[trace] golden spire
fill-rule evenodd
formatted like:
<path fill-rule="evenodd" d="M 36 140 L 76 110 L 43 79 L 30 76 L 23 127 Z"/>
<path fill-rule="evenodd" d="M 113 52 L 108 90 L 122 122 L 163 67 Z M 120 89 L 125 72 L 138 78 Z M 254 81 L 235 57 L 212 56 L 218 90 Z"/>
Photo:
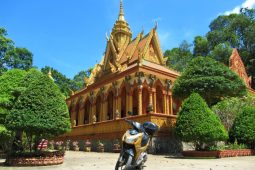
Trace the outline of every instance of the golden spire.
<path fill-rule="evenodd" d="M 114 25 L 114 26 L 111 33 L 112 38 L 117 42 L 117 49 L 118 49 L 122 50 L 120 49 L 124 48 L 124 45 L 129 43 L 130 42 L 132 37 L 132 33 L 130 29 L 129 25 L 125 19 L 124 15 L 123 4 L 123 0 L 120 0 L 120 10 L 118 18 Z"/>
<path fill-rule="evenodd" d="M 124 13 L 123 6 L 123 0 L 120 0 L 120 11 L 118 19 L 120 21 L 125 21 Z"/>

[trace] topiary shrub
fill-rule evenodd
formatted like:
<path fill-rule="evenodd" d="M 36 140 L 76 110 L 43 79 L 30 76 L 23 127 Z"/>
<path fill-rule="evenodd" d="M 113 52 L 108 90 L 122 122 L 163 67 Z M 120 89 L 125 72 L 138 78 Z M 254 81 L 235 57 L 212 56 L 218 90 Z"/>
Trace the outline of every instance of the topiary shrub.
<path fill-rule="evenodd" d="M 247 107 L 243 109 L 243 110 L 237 117 L 230 132 L 230 138 L 232 142 L 236 139 L 237 139 L 238 143 L 242 143 L 247 145 L 247 146 L 251 148 L 255 148 L 255 107 Z"/>
<path fill-rule="evenodd" d="M 40 139 L 46 139 L 52 137 L 56 137 L 70 130 L 70 120 L 67 106 L 64 97 L 57 86 L 50 78 L 43 74 L 39 71 L 35 69 L 31 69 L 28 73 L 24 79 L 24 84 L 26 88 L 24 92 L 20 95 L 11 112 L 6 118 L 6 125 L 8 129 L 14 130 L 18 130 L 26 132 L 31 152 L 33 143 L 35 149 Z"/>
<path fill-rule="evenodd" d="M 225 97 L 241 97 L 246 95 L 247 93 L 246 87 L 243 82 L 238 75 L 233 72 L 227 67 L 211 58 L 207 57 L 197 57 L 190 62 L 188 66 L 179 78 L 175 82 L 173 89 L 173 96 L 178 99 L 182 100 L 188 97 L 192 92 L 198 93 L 202 96 L 210 107 L 220 101 Z"/>
<path fill-rule="evenodd" d="M 196 93 L 192 93 L 189 98 L 185 100 L 179 113 L 178 112 L 178 116 L 175 130 L 177 135 L 182 141 L 187 142 L 192 142 L 195 144 L 196 150 L 202 150 L 206 148 L 204 147 L 210 145 L 217 141 L 223 141 L 227 139 L 228 135 L 216 114 L 212 112 L 204 100 L 200 95 Z"/>

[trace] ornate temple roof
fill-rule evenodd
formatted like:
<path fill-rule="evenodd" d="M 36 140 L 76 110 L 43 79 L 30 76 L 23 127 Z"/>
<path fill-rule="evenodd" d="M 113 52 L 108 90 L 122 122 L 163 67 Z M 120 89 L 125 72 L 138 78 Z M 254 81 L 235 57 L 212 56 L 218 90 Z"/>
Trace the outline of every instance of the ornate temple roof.
<path fill-rule="evenodd" d="M 120 0 L 120 8 L 118 17 L 114 25 L 110 36 L 106 35 L 107 41 L 106 49 L 100 63 L 95 66 L 89 78 L 84 80 L 87 86 L 91 85 L 101 78 L 105 78 L 112 74 L 120 73 L 126 70 L 135 64 L 139 66 L 146 65 L 146 67 L 152 67 L 156 69 L 163 70 L 171 74 L 175 75 L 179 75 L 179 73 L 166 67 L 166 61 L 163 57 L 163 53 L 160 47 L 159 39 L 156 30 L 157 30 L 157 26 L 151 29 L 151 30 L 146 36 L 142 30 L 132 41 L 132 33 L 128 23 L 125 19 L 124 13 L 123 4 L 122 0 Z"/>

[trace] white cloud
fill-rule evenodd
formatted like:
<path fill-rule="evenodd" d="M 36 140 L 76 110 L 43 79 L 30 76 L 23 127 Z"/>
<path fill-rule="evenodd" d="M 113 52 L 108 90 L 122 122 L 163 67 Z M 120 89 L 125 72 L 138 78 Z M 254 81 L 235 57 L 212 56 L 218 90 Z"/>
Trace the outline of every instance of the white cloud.
<path fill-rule="evenodd" d="M 240 13 L 240 9 L 242 8 L 246 8 L 250 9 L 254 7 L 255 5 L 255 0 L 245 0 L 245 2 L 238 6 L 237 6 L 233 9 L 229 11 L 224 12 L 224 15 L 229 15 L 235 13 Z"/>

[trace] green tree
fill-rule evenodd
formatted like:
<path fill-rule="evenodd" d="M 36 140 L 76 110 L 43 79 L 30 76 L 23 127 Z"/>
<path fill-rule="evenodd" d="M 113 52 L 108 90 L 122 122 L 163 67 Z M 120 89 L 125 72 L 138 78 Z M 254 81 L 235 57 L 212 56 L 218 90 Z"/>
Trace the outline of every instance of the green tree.
<path fill-rule="evenodd" d="M 43 74 L 39 71 L 35 69 L 31 69 L 28 73 L 24 79 L 24 83 L 26 87 L 25 91 L 20 95 L 11 112 L 6 118 L 6 124 L 7 128 L 11 130 L 16 131 L 20 130 L 25 132 L 28 137 L 28 140 L 30 144 L 30 151 L 33 142 L 36 147 L 39 139 L 46 138 L 55 137 L 67 132 L 70 130 L 70 120 L 68 110 L 64 97 L 60 91 L 58 87 L 50 78 Z M 32 141 L 33 138 L 36 141 Z"/>
<path fill-rule="evenodd" d="M 188 62 L 192 60 L 193 56 L 190 50 L 191 45 L 186 41 L 183 41 L 178 48 L 173 48 L 172 50 L 168 50 L 164 53 L 164 57 L 167 57 L 167 65 L 168 67 L 176 70 L 181 72 L 185 69 L 188 64 Z"/>
<path fill-rule="evenodd" d="M 208 57 L 199 57 L 192 60 L 188 66 L 179 78 L 175 82 L 173 89 L 173 96 L 182 100 L 188 97 L 191 93 L 195 92 L 198 93 L 205 99 L 209 106 L 211 106 L 222 100 L 222 98 L 227 97 L 232 97 L 245 96 L 247 92 L 246 87 L 243 82 L 238 75 L 233 72 L 227 67 L 220 63 Z"/>
<path fill-rule="evenodd" d="M 15 48 L 7 52 L 5 58 L 6 64 L 10 69 L 15 68 L 16 68 L 24 70 L 30 70 L 28 69 L 32 68 L 32 60 L 33 54 L 25 48 Z"/>
<path fill-rule="evenodd" d="M 24 88 L 23 84 L 23 80 L 26 74 L 26 71 L 21 70 L 17 69 L 13 69 L 6 72 L 1 76 L 0 77 L 0 140 L 0 146 L 5 152 L 9 149 L 14 136 L 13 137 L 13 132 L 9 131 L 5 128 L 5 119 L 8 114 L 10 114 L 10 112 L 14 105 L 18 97 L 21 93 Z"/>
<path fill-rule="evenodd" d="M 24 86 L 23 85 L 23 80 L 26 75 L 26 71 L 21 70 L 17 69 L 13 69 L 6 72 L 1 76 L 0 77 L 0 124 L 4 124 L 6 115 L 8 115 L 19 95 Z"/>
<path fill-rule="evenodd" d="M 188 142 L 192 142 L 196 145 L 196 150 L 200 150 L 205 149 L 204 147 L 212 144 L 217 141 L 223 141 L 227 139 L 228 135 L 216 114 L 213 113 L 209 108 L 206 103 L 198 93 L 192 93 L 189 98 L 185 100 L 179 113 L 176 124 L 176 128 L 175 128 L 177 136 L 183 141 Z"/>
<path fill-rule="evenodd" d="M 239 114 L 234 123 L 233 127 L 230 132 L 230 137 L 234 142 L 234 139 L 237 139 L 238 143 L 242 143 L 245 144 L 251 148 L 255 148 L 255 108 L 254 106 L 252 107 L 248 107 L 244 108 L 242 112 Z"/>
<path fill-rule="evenodd" d="M 229 64 L 229 59 L 231 55 L 233 50 L 230 46 L 229 43 L 221 43 L 217 45 L 216 45 L 212 51 L 211 52 L 210 57 L 211 57 L 220 62 L 225 64 L 227 67 Z"/>
<path fill-rule="evenodd" d="M 75 90 L 80 90 L 86 86 L 86 84 L 84 82 L 84 78 L 88 78 L 90 75 L 93 68 L 91 68 L 89 69 L 84 71 L 80 71 L 77 75 L 75 75 L 73 79 L 75 87 L 72 88 Z"/>
<path fill-rule="evenodd" d="M 198 36 L 196 36 L 193 43 L 194 44 L 194 48 L 193 52 L 194 56 L 200 57 L 198 56 L 204 56 L 204 57 L 208 55 L 209 53 L 209 48 L 208 41 L 206 37 Z"/>
<path fill-rule="evenodd" d="M 12 40 L 6 37 L 7 36 L 7 32 L 4 28 L 0 28 L 0 75 L 4 73 L 3 72 L 7 71 L 6 64 L 4 59 L 6 54 L 10 49 L 14 48 L 14 44 Z"/>
<path fill-rule="evenodd" d="M 31 68 L 32 66 L 32 60 L 33 56 L 31 52 L 25 48 L 19 48 L 15 47 L 14 42 L 10 39 L 5 36 L 7 36 L 7 32 L 4 28 L 0 28 L 0 75 L 1 75 L 6 71 L 10 69 L 16 68 L 21 69 L 27 70 Z"/>

